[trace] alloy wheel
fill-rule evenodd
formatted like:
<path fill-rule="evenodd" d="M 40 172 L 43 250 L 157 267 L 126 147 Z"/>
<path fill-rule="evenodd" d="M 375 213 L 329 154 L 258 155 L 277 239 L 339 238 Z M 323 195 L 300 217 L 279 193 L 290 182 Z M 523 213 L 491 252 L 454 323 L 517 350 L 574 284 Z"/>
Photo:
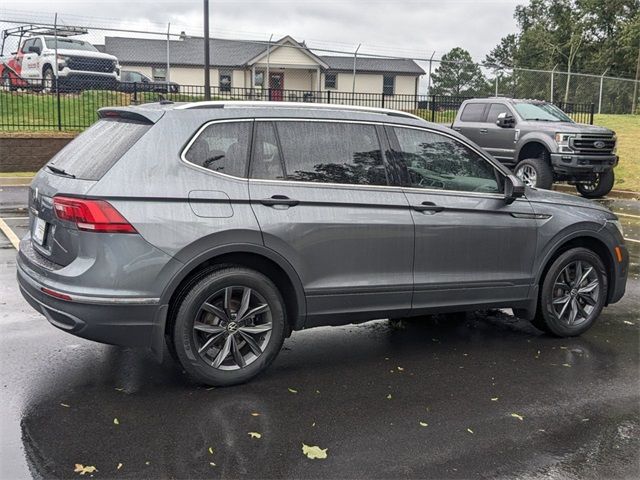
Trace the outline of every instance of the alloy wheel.
<path fill-rule="evenodd" d="M 237 370 L 243 368 L 257 360 L 263 353 L 271 337 L 272 325 L 271 309 L 263 296 L 255 290 L 244 286 L 229 286 L 216 292 L 201 305 L 193 324 L 193 333 L 197 352 L 203 360 L 214 368 L 222 370 Z"/>
<path fill-rule="evenodd" d="M 518 168 L 516 172 L 516 176 L 521 179 L 523 183 L 527 186 L 532 187 L 536 187 L 537 175 L 536 170 L 532 166 L 528 165 L 523 165 Z"/>
<path fill-rule="evenodd" d="M 600 282 L 595 267 L 586 261 L 577 260 L 566 265 L 556 278 L 554 282 L 552 297 L 553 310 L 559 320 L 569 326 L 576 326 L 588 321 L 598 302 L 600 293 Z"/>

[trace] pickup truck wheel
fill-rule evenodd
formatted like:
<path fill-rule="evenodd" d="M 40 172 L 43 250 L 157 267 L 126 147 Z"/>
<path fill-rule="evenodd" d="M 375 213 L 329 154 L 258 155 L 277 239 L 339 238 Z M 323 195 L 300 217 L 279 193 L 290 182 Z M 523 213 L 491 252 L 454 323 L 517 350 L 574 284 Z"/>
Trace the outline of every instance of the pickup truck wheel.
<path fill-rule="evenodd" d="M 576 188 L 579 193 L 586 198 L 598 198 L 606 196 L 613 188 L 615 179 L 615 175 L 613 169 L 596 175 L 596 179 L 592 182 L 588 183 L 577 184 Z"/>
<path fill-rule="evenodd" d="M 52 70 L 51 66 L 46 66 L 43 71 L 42 84 L 42 92 L 48 93 L 55 90 L 55 77 Z"/>
<path fill-rule="evenodd" d="M 549 164 L 544 159 L 538 158 L 533 158 L 520 161 L 515 168 L 514 174 L 522 180 L 525 185 L 542 189 L 551 189 L 553 182 L 553 172 Z"/>

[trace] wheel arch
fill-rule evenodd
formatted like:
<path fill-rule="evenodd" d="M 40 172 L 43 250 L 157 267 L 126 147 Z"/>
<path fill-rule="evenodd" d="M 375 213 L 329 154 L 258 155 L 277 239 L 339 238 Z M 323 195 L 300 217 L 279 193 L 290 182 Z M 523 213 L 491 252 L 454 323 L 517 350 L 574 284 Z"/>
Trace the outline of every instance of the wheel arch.
<path fill-rule="evenodd" d="M 579 232 L 565 238 L 556 245 L 546 256 L 535 280 L 535 285 L 541 286 L 548 271 L 554 261 L 565 252 L 571 249 L 580 247 L 588 249 L 594 252 L 602 261 L 605 267 L 607 275 L 607 296 L 605 304 L 607 304 L 614 290 L 615 268 L 615 260 L 613 254 L 602 239 L 590 232 Z"/>
<path fill-rule="evenodd" d="M 550 165 L 550 154 L 552 150 L 551 146 L 544 140 L 538 137 L 534 137 L 524 141 L 516 153 L 516 163 L 529 158 L 544 158 Z"/>
<path fill-rule="evenodd" d="M 271 250 L 259 245 L 244 244 L 242 245 L 229 245 L 212 248 L 200 253 L 190 261 L 174 276 L 165 289 L 160 299 L 161 303 L 169 305 L 165 329 L 165 334 L 171 328 L 180 299 L 185 294 L 189 286 L 203 275 L 216 269 L 223 265 L 235 265 L 244 266 L 260 272 L 270 278 L 276 285 L 282 294 L 287 314 L 287 319 L 290 329 L 295 330 L 303 328 L 306 315 L 306 301 L 301 281 L 292 266 L 282 257 Z"/>

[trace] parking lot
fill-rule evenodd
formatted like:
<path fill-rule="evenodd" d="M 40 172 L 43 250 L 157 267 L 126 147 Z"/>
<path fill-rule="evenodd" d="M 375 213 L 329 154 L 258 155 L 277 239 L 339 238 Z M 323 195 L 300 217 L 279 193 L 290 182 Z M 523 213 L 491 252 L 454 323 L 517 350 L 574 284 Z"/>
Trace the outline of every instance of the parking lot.
<path fill-rule="evenodd" d="M 640 477 L 640 203 L 636 200 L 604 200 L 621 217 L 633 263 L 624 300 L 605 309 L 597 324 L 581 337 L 562 339 L 548 337 L 508 311 L 477 312 L 448 318 L 428 317 L 393 325 L 385 319 L 364 324 L 296 332 L 285 341 L 284 350 L 267 372 L 247 385 L 220 389 L 206 388 L 192 383 L 169 357 L 160 365 L 147 352 L 89 342 L 55 329 L 22 299 L 15 280 L 15 250 L 11 240 L 27 234 L 26 187 L 0 187 L 0 204 L 5 234 L 0 234 L 1 426 L 0 478 L 45 477 L 77 477 L 76 464 L 95 468 L 93 478 L 212 478 L 245 476 L 251 478 L 483 478 L 636 478 Z M 303 444 L 328 449 L 325 460 L 312 460 L 303 455 Z"/>

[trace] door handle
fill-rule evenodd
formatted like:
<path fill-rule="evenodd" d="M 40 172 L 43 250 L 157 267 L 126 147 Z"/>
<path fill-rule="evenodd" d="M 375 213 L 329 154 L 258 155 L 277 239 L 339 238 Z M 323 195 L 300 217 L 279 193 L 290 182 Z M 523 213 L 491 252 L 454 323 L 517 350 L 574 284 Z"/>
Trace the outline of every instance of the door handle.
<path fill-rule="evenodd" d="M 484 134 L 488 133 L 488 129 L 484 128 L 483 128 L 479 130 L 479 133 Z"/>
<path fill-rule="evenodd" d="M 295 206 L 299 204 L 298 200 L 291 199 L 284 195 L 274 195 L 271 197 L 260 200 L 260 203 L 266 206 L 275 206 L 279 205 L 286 206 Z"/>
<path fill-rule="evenodd" d="M 442 211 L 446 208 L 444 207 L 436 204 L 432 202 L 426 201 L 425 202 L 421 202 L 423 203 L 419 205 L 413 205 L 412 208 L 417 211 L 423 212 L 427 211 L 436 213 Z"/>

